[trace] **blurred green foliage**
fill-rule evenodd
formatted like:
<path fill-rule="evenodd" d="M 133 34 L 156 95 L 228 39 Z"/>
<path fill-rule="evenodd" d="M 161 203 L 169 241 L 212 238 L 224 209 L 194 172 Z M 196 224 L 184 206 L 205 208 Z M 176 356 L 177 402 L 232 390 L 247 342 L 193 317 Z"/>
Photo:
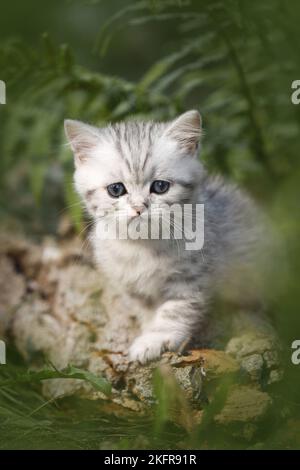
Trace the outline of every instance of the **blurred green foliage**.
<path fill-rule="evenodd" d="M 298 1 L 268 0 L 251 2 L 244 0 L 197 0 L 84 1 L 78 0 L 49 2 L 46 6 L 32 0 L 25 2 L 1 1 L 0 38 L 0 78 L 7 84 L 7 105 L 0 107 L 0 145 L 1 219 L 16 218 L 23 224 L 24 230 L 36 236 L 56 232 L 58 219 L 66 207 L 77 229 L 82 227 L 82 214 L 72 187 L 73 162 L 63 134 L 63 119 L 76 118 L 99 125 L 131 117 L 142 119 L 168 119 L 191 107 L 200 109 L 205 132 L 201 157 L 212 171 L 220 172 L 247 188 L 266 208 L 286 240 L 289 266 L 285 275 L 280 264 L 274 276 L 274 285 L 280 280 L 286 286 L 273 309 L 273 316 L 284 345 L 285 380 L 275 392 L 278 399 L 278 409 L 284 410 L 286 402 L 290 404 L 290 416 L 299 417 L 299 370 L 290 363 L 290 343 L 300 335 L 300 295 L 299 291 L 300 257 L 299 187 L 300 183 L 299 149 L 300 107 L 291 103 L 291 82 L 300 78 L 299 24 L 300 6 Z M 15 422 L 10 414 L 16 394 L 23 395 L 23 389 L 5 395 L 0 389 L 0 414 L 7 413 L 6 422 Z M 263 437 L 266 447 L 290 445 L 274 431 Z M 133 438 L 121 433 L 123 439 L 116 445 L 131 448 Z M 173 437 L 164 441 L 169 446 L 177 445 L 181 431 L 176 431 Z M 82 447 L 95 447 L 95 439 L 84 436 Z M 24 418 L 31 405 L 20 411 L 16 402 L 16 413 Z M 118 432 L 112 423 L 111 435 L 115 443 Z M 52 408 L 52 420 L 59 419 L 57 409 Z M 272 423 L 280 423 L 281 416 L 279 412 Z M 90 422 L 91 434 L 97 430 Z M 44 423 L 52 429 L 47 416 Z M 35 423 L 35 431 L 44 424 Z M 164 428 L 158 420 L 159 432 Z M 151 442 L 157 443 L 155 432 Z"/>
<path fill-rule="evenodd" d="M 125 29 L 134 39 L 136 29 L 160 24 L 171 34 L 171 45 L 166 55 L 158 58 L 137 81 L 131 82 L 77 64 L 73 51 L 68 44 L 58 45 L 48 33 L 37 39 L 38 45 L 27 44 L 22 38 L 10 37 L 4 39 L 0 48 L 0 71 L 7 84 L 8 104 L 1 108 L 0 122 L 1 128 L 1 185 L 4 195 L 11 194 L 16 186 L 27 195 L 23 199 L 25 214 L 32 202 L 44 209 L 34 212 L 32 217 L 42 216 L 46 206 L 52 217 L 47 216 L 46 231 L 55 230 L 55 210 L 61 205 L 71 205 L 76 199 L 69 191 L 64 191 L 65 181 L 72 172 L 72 163 L 63 133 L 63 118 L 70 117 L 89 121 L 99 125 L 129 117 L 163 119 L 170 118 L 188 107 L 198 107 L 203 115 L 205 134 L 202 156 L 210 167 L 230 176 L 247 187 L 263 201 L 274 196 L 274 185 L 277 190 L 296 169 L 298 154 L 299 109 L 290 103 L 291 82 L 297 75 L 299 61 L 295 7 L 278 0 L 252 3 L 232 0 L 225 2 L 215 0 L 211 2 L 176 1 L 160 2 L 130 2 L 101 27 L 94 41 L 94 62 L 98 65 L 100 59 L 96 52 L 110 54 L 109 45 L 120 29 Z M 15 204 L 2 209 L 15 210 L 21 216 L 23 204 L 9 197 Z M 135 60 L 129 49 L 126 56 L 131 68 L 135 68 Z M 78 8 L 80 2 L 70 2 L 68 9 Z M 77 211 L 73 216 L 78 226 L 80 215 Z M 146 57 L 151 46 L 151 41 L 143 52 Z M 107 2 L 96 2 L 95 10 Z M 28 201 L 32 195 L 35 201 Z"/>

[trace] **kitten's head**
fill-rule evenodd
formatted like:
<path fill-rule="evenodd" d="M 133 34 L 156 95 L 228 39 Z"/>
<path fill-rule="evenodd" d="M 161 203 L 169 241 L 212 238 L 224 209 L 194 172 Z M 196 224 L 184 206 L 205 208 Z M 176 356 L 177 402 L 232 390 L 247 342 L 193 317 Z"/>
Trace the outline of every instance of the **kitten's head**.
<path fill-rule="evenodd" d="M 126 213 L 128 222 L 132 219 L 141 221 L 151 213 L 151 207 L 157 207 L 176 203 L 183 204 L 191 201 L 192 195 L 201 175 L 201 166 L 197 158 L 198 148 L 201 132 L 201 121 L 200 114 L 193 110 L 183 114 L 173 121 L 167 123 L 130 121 L 115 124 L 102 128 L 91 126 L 78 121 L 65 120 L 65 131 L 75 157 L 75 187 L 83 199 L 89 212 L 96 220 L 102 217 L 118 217 Z"/>

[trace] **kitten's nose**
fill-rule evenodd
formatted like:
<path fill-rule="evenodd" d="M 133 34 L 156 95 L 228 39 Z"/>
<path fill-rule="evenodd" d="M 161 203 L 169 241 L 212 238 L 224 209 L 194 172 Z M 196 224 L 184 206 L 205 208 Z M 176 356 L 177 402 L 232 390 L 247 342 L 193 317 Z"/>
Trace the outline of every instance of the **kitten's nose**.
<path fill-rule="evenodd" d="M 140 216 L 145 209 L 145 206 L 143 205 L 136 205 L 132 207 L 133 209 L 134 210 L 135 210 L 137 215 Z"/>

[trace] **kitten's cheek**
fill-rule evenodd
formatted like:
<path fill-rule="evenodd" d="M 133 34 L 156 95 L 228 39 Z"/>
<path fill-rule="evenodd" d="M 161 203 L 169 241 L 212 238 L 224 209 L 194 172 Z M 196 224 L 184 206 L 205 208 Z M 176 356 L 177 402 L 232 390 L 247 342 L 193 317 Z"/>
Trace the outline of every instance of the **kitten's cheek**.
<path fill-rule="evenodd" d="M 106 211 L 100 208 L 97 208 L 96 214 L 97 218 L 102 218 L 106 215 Z"/>

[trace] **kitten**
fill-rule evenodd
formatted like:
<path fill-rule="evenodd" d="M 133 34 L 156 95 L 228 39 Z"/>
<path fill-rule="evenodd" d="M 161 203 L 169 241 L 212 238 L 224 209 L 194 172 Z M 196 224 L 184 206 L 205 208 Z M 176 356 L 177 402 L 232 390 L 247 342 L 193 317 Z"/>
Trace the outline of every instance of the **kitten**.
<path fill-rule="evenodd" d="M 65 120 L 65 131 L 75 156 L 75 186 L 97 226 L 105 223 L 109 227 L 117 219 L 127 215 L 126 223 L 144 223 L 152 217 L 152 207 L 159 208 L 163 218 L 166 205 L 204 204 L 204 244 L 201 250 L 188 250 L 183 240 L 175 240 L 171 232 L 170 239 L 99 239 L 94 228 L 93 245 L 96 261 L 111 287 L 117 292 L 122 292 L 139 299 L 143 316 L 143 305 L 147 305 L 151 317 L 144 317 L 143 333 L 135 339 L 129 350 L 129 358 L 143 363 L 158 358 L 164 350 L 180 350 L 196 339 L 208 309 L 209 302 L 215 292 L 244 300 L 257 296 L 258 283 L 253 269 L 262 253 L 257 242 L 262 236 L 261 215 L 250 199 L 233 185 L 227 184 L 220 178 L 209 176 L 198 158 L 198 150 L 201 134 L 201 118 L 197 111 L 192 110 L 183 114 L 173 121 L 164 123 L 131 121 L 109 125 L 104 128 L 98 128 L 73 120 Z"/>

